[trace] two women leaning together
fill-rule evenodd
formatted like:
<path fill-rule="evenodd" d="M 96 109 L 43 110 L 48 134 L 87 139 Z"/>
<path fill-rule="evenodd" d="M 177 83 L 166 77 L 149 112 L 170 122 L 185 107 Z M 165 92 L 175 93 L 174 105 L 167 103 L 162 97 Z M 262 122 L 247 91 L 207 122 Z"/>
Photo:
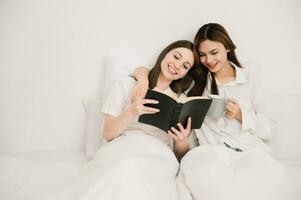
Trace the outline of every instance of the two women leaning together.
<path fill-rule="evenodd" d="M 264 142 L 270 138 L 270 130 L 269 121 L 265 115 L 264 99 L 256 91 L 256 87 L 239 61 L 235 52 L 236 47 L 224 27 L 215 23 L 210 23 L 201 27 L 195 36 L 194 43 L 184 40 L 174 42 L 165 48 L 160 54 L 153 68 L 137 68 L 134 74 L 135 79 L 128 77 L 114 84 L 108 94 L 102 110 L 105 115 L 103 136 L 108 143 L 95 154 L 99 169 L 107 165 L 108 184 L 112 184 L 115 189 L 114 195 L 104 189 L 98 191 L 108 199 L 158 199 L 167 200 L 192 198 L 196 200 L 233 200 L 237 199 L 266 200 L 287 199 L 290 191 L 282 164 L 269 155 L 270 149 Z M 144 98 L 147 89 L 153 89 L 177 98 L 196 96 L 218 95 L 227 99 L 225 115 L 219 118 L 206 117 L 200 129 L 191 130 L 191 118 L 186 125 L 178 123 L 176 127 L 172 127 L 167 133 L 155 127 L 137 122 L 139 116 L 145 114 L 150 115 L 160 111 L 147 105 L 159 103 L 155 100 Z M 191 139 L 197 139 L 197 147 L 191 145 Z"/>
<path fill-rule="evenodd" d="M 94 199 L 109 200 L 210 200 L 279 200 L 290 199 L 290 189 L 283 165 L 271 156 L 269 147 L 264 143 L 271 136 L 269 122 L 265 114 L 266 107 L 261 94 L 257 92 L 258 88 L 239 61 L 235 52 L 236 47 L 224 27 L 215 23 L 204 24 L 198 31 L 193 42 L 185 40 L 175 41 L 169 45 L 160 53 L 154 66 L 149 70 L 143 67 L 137 68 L 132 77 L 128 77 L 113 83 L 107 91 L 102 110 L 104 117 L 103 136 L 106 142 L 95 154 L 88 164 L 91 170 L 85 179 L 73 189 L 73 199 L 90 200 Z M 227 100 L 224 115 L 218 118 L 206 117 L 200 129 L 191 129 L 191 117 L 186 124 L 179 124 L 166 132 L 156 127 L 138 122 L 139 115 L 151 115 L 161 111 L 148 105 L 159 103 L 155 99 L 145 99 L 146 89 L 152 89 L 176 98 L 183 98 L 193 96 L 200 96 L 217 95 Z"/>

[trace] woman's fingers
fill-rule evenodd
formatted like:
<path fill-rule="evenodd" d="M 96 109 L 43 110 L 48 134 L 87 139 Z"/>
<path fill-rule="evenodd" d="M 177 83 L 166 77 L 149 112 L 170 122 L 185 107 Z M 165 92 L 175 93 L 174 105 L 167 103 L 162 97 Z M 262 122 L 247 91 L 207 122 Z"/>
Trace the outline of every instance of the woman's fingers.
<path fill-rule="evenodd" d="M 238 101 L 232 98 L 228 98 L 228 102 L 232 102 L 234 104 L 239 105 Z"/>
<path fill-rule="evenodd" d="M 177 123 L 177 125 L 179 128 L 181 132 L 185 131 L 185 130 L 181 123 Z"/>
<path fill-rule="evenodd" d="M 181 132 L 176 129 L 177 128 L 171 127 L 172 132 L 177 135 L 181 134 Z"/>
<path fill-rule="evenodd" d="M 228 109 L 232 110 L 236 108 L 238 106 L 232 102 L 228 102 L 226 105 L 226 109 L 227 109 L 230 110 Z"/>
<path fill-rule="evenodd" d="M 149 99 L 142 99 L 141 102 L 143 104 L 158 104 L 159 102 L 157 100 Z"/>
<path fill-rule="evenodd" d="M 140 114 L 152 114 L 156 113 L 160 111 L 159 109 L 145 106 L 143 106 L 142 109 L 142 113 Z"/>
<path fill-rule="evenodd" d="M 181 123 L 177 123 L 178 128 L 179 126 L 180 132 L 184 132 L 185 130 L 189 130 L 190 132 L 191 126 L 191 117 L 189 117 L 187 121 L 187 124 L 185 129 Z"/>
<path fill-rule="evenodd" d="M 168 130 L 168 134 L 176 141 L 178 140 L 178 137 L 173 133 L 171 132 L 173 131 Z"/>
<path fill-rule="evenodd" d="M 226 117 L 229 119 L 233 119 L 235 117 L 233 113 L 231 112 L 226 112 Z"/>
<path fill-rule="evenodd" d="M 136 103 L 136 108 L 139 114 L 139 115 L 146 114 L 152 114 L 156 113 L 160 111 L 159 109 L 143 105 L 146 104 L 156 104 L 160 103 L 156 100 L 150 99 L 138 99 Z"/>
<path fill-rule="evenodd" d="M 234 116 L 238 114 L 239 114 L 240 110 L 239 104 L 237 104 L 233 102 L 228 102 L 226 106 L 227 115 L 229 113 L 230 113 L 234 115 Z"/>
<path fill-rule="evenodd" d="M 189 117 L 187 123 L 186 128 L 189 132 L 191 129 L 191 117 Z"/>
<path fill-rule="evenodd" d="M 150 99 L 142 99 L 141 103 L 143 104 L 143 107 L 144 114 L 152 114 L 156 113 L 160 111 L 159 109 L 146 106 L 144 104 L 156 104 L 160 103 L 156 100 Z"/>
<path fill-rule="evenodd" d="M 227 104 L 226 107 L 226 117 L 230 119 L 234 119 L 234 118 L 240 121 L 241 123 L 242 119 L 242 113 L 239 102 L 237 100 L 233 99 L 229 99 Z"/>
<path fill-rule="evenodd" d="M 171 127 L 171 130 L 175 136 L 176 137 L 176 141 L 180 141 L 184 140 L 186 136 L 185 135 L 185 130 L 181 131 L 180 131 L 173 127 Z"/>

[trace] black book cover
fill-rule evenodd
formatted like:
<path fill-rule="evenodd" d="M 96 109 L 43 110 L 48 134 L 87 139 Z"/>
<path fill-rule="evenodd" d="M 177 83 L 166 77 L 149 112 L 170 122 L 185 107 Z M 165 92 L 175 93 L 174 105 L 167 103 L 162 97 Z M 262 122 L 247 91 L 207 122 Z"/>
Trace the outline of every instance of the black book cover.
<path fill-rule="evenodd" d="M 152 90 L 148 90 L 145 99 L 154 99 L 160 102 L 157 104 L 145 104 L 145 106 L 156 108 L 160 109 L 160 112 L 153 114 L 145 114 L 140 116 L 138 120 L 139 122 L 155 126 L 161 129 L 166 132 L 172 127 L 178 128 L 177 123 L 180 122 L 185 128 L 186 126 L 188 117 L 190 116 L 192 120 L 192 124 L 191 129 L 199 129 L 201 126 L 207 113 L 211 103 L 213 99 L 201 98 L 194 98 L 184 103 L 180 103 L 171 97 L 162 93 Z"/>

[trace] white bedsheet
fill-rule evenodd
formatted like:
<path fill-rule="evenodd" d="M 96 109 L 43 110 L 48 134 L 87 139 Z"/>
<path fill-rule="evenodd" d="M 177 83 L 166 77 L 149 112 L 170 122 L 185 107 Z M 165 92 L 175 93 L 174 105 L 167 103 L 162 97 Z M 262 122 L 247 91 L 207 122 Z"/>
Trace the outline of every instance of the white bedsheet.
<path fill-rule="evenodd" d="M 61 152 L 33 152 L 28 154 L 16 155 L 0 155 L 0 199 L 7 200 L 26 200 L 41 199 L 50 194 L 56 194 L 58 191 L 71 186 L 77 180 L 81 177 L 83 169 L 83 165 L 87 160 L 83 153 L 79 152 L 74 153 L 68 152 L 63 153 Z M 291 200 L 301 200 L 301 164 L 295 163 L 284 163 L 289 174 L 289 177 L 296 195 L 295 199 Z M 186 190 L 181 187 L 181 192 L 179 196 L 182 195 L 184 200 L 189 200 L 190 198 Z M 178 185 L 183 186 L 181 181 L 178 180 Z"/>
<path fill-rule="evenodd" d="M 41 152 L 39 153 L 33 153 L 25 155 L 0 155 L 0 199 L 7 200 L 31 200 L 37 197 L 51 192 L 68 185 L 80 175 L 84 158 L 83 153 L 67 153 L 63 154 L 60 152 L 51 153 Z"/>
<path fill-rule="evenodd" d="M 186 154 L 182 161 L 180 175 L 191 191 L 193 196 L 196 200 L 216 200 L 221 199 L 226 200 L 238 200 L 242 199 L 247 200 L 278 200 L 289 199 L 296 200 L 301 199 L 300 190 L 300 171 L 296 166 L 288 166 L 274 159 L 266 153 L 260 151 L 252 150 L 241 152 L 237 152 L 225 146 L 215 145 L 204 145 L 195 148 Z"/>
<path fill-rule="evenodd" d="M 61 155 L 60 158 L 47 160 L 47 155 L 36 156 L 37 159 L 8 156 L 0 156 L 0 164 L 2 173 L 0 183 L 1 199 L 10 200 L 16 200 L 51 199 L 56 200 L 60 199 L 64 200 L 85 199 L 120 199 L 122 194 L 131 196 L 124 196 L 124 199 L 145 199 L 145 195 L 151 199 L 175 199 L 176 193 L 176 176 L 178 169 L 178 163 L 173 153 L 169 147 L 161 141 L 151 136 L 141 134 L 140 137 L 122 137 L 115 140 L 110 145 L 106 145 L 99 151 L 96 154 L 93 161 L 86 162 L 82 159 L 81 154 L 71 157 L 71 155 Z M 138 141 L 136 145 L 129 146 L 129 144 L 133 144 L 133 140 Z"/>
<path fill-rule="evenodd" d="M 153 136 L 134 131 L 126 133 L 103 146 L 96 152 L 92 160 L 86 163 L 83 175 L 71 185 L 65 189 L 41 199 L 54 200 L 89 200 L 100 199 L 117 200 L 121 199 L 142 200 L 164 200 L 168 199 L 172 200 L 176 200 L 176 176 L 179 165 L 177 160 L 173 152 L 164 142 Z"/>
<path fill-rule="evenodd" d="M 1 174 L 0 179 L 0 199 L 7 200 L 27 200 L 38 199 L 48 194 L 52 194 L 63 188 L 70 186 L 76 180 L 80 177 L 82 170 L 83 163 L 85 162 L 84 153 L 67 153 L 58 155 L 49 153 L 39 154 L 35 153 L 30 156 L 24 155 L 0 155 L 0 170 Z M 297 195 L 295 200 L 301 199 L 301 165 L 294 163 L 286 164 L 292 186 L 293 185 Z M 185 197 L 181 199 L 189 199 L 189 195 L 185 189 L 180 194 Z M 47 160 L 46 157 L 51 158 Z"/>

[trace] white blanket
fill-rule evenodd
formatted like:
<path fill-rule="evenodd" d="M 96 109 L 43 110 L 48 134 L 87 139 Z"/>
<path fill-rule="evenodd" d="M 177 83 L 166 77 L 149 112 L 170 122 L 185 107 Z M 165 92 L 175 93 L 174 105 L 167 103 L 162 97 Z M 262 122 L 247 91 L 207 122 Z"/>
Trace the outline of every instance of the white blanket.
<path fill-rule="evenodd" d="M 88 184 L 92 185 L 97 183 L 102 176 L 86 176 L 85 183 L 83 183 L 83 176 L 81 168 L 82 158 L 83 153 L 79 154 L 65 152 L 63 155 L 61 152 L 51 153 L 47 153 L 43 152 L 42 154 L 32 153 L 31 157 L 23 155 L 11 155 L 0 155 L 0 199 L 11 200 L 25 200 L 42 199 L 48 194 L 48 199 L 55 199 L 60 195 L 68 195 L 68 189 L 70 193 L 75 191 L 75 185 L 81 189 L 73 194 L 77 194 L 82 192 L 87 193 L 87 189 L 84 189 L 84 185 L 88 188 Z M 295 198 L 291 198 L 290 200 L 299 200 L 301 196 L 301 169 L 300 165 L 290 165 L 287 169 L 289 170 L 290 182 L 294 187 L 297 192 Z M 183 200 L 191 200 L 190 195 L 182 181 L 180 175 L 178 180 L 177 178 L 177 183 L 180 187 L 177 196 Z M 107 190 L 114 190 L 115 186 L 107 185 Z M 196 168 L 190 169 L 192 173 L 196 171 L 197 165 Z M 89 166 L 92 167 L 96 165 L 90 162 Z M 205 177 L 200 180 L 208 182 Z M 196 182 L 197 186 L 201 184 L 201 182 Z M 74 200 L 67 197 L 65 200 Z M 82 178 L 78 178 L 81 174 Z M 73 180 L 77 180 L 76 184 Z"/>
<path fill-rule="evenodd" d="M 292 185 L 289 185 L 289 180 L 287 168 L 282 164 L 274 159 L 267 153 L 256 151 L 251 151 L 238 152 L 225 146 L 217 145 L 203 145 L 195 148 L 186 154 L 181 163 L 180 175 L 191 192 L 195 200 L 242 200 L 270 200 L 299 199 L 293 191 Z"/>
<path fill-rule="evenodd" d="M 93 159 L 86 164 L 84 175 L 69 187 L 41 199 L 48 199 L 63 200 L 70 199 L 74 200 L 78 199 L 85 200 L 103 199 L 114 200 L 127 199 L 136 200 L 172 200 L 177 198 L 176 180 L 179 164 L 171 149 L 165 144 L 157 138 L 141 133 L 127 133 L 105 145 L 95 154 Z"/>

